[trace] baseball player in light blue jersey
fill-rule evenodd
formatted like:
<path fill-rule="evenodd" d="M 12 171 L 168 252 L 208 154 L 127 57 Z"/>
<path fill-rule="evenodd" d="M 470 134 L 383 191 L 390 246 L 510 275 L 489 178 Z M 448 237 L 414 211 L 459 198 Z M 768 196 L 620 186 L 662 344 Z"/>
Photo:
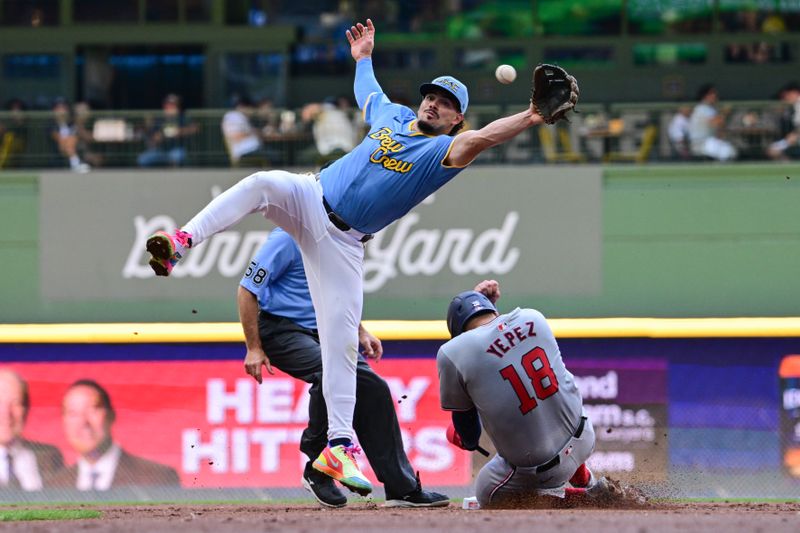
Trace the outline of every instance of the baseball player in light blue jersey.
<path fill-rule="evenodd" d="M 532 104 L 524 111 L 495 121 L 478 130 L 455 134 L 462 124 L 469 100 L 466 86 L 453 77 L 443 76 L 419 87 L 423 98 L 417 112 L 389 101 L 374 76 L 371 59 L 376 29 L 369 19 L 365 25 L 359 23 L 346 32 L 356 66 L 354 94 L 371 129 L 359 146 L 322 172 L 319 177 L 277 170 L 254 173 L 218 196 L 180 230 L 157 233 L 148 238 L 146 246 L 152 257 L 150 263 L 157 275 L 166 276 L 185 253 L 213 235 L 234 225 L 249 213 L 259 212 L 288 232 L 300 247 L 316 314 L 323 361 L 323 392 L 328 409 L 328 446 L 314 462 L 314 467 L 359 493 L 366 494 L 373 489 L 353 459 L 352 424 L 355 400 L 358 330 L 362 312 L 364 243 L 376 232 L 407 213 L 413 207 L 450 180 L 484 150 L 504 142 L 544 121 Z M 264 352 L 247 355 L 266 361 Z"/>
<path fill-rule="evenodd" d="M 497 281 L 485 280 L 472 290 L 461 293 L 452 300 L 447 313 L 448 328 L 453 338 L 441 347 L 437 355 L 441 407 L 452 412 L 453 425 L 448 432 L 449 441 L 464 449 L 477 450 L 482 425 L 498 452 L 481 470 L 476 479 L 476 496 L 481 507 L 519 506 L 528 496 L 564 497 L 569 489 L 571 497 L 604 498 L 614 489 L 606 478 L 595 479 L 585 464 L 595 446 L 595 434 L 592 424 L 583 411 L 582 399 L 573 376 L 565 366 L 556 340 L 545 318 L 538 310 L 518 308 L 506 314 L 499 314 L 494 304 L 501 294 Z"/>

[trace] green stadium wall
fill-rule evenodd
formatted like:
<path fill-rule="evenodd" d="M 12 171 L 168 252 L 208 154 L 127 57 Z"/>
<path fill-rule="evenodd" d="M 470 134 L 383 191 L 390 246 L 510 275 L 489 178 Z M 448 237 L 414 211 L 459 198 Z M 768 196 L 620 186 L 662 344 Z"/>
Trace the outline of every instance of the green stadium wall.
<path fill-rule="evenodd" d="M 665 317 L 798 316 L 800 241 L 797 207 L 800 203 L 800 165 L 729 165 L 699 164 L 633 167 L 474 167 L 455 180 L 446 194 L 437 195 L 438 209 L 420 206 L 441 218 L 460 211 L 465 220 L 476 219 L 487 228 L 501 228 L 502 216 L 491 218 L 507 202 L 520 214 L 513 243 L 531 259 L 521 258 L 513 270 L 502 275 L 486 274 L 504 283 L 502 307 L 534 306 L 552 317 Z M 217 171 L 135 172 L 94 172 L 87 178 L 66 173 L 0 174 L 0 261 L 2 265 L 0 321 L 7 323 L 69 322 L 199 322 L 236 320 L 235 295 L 237 276 L 205 280 L 133 280 L 130 289 L 117 289 L 124 282 L 113 279 L 131 247 L 132 235 L 114 226 L 114 212 L 138 201 L 124 190 L 138 190 L 145 179 L 186 188 L 180 180 L 207 180 L 227 187 L 241 177 L 241 171 L 222 169 Z M 366 319 L 440 319 L 451 293 L 485 277 L 473 271 L 462 275 L 444 272 L 387 285 L 366 295 Z M 177 203 L 175 217 L 187 217 L 204 204 L 201 195 Z M 266 229 L 257 217 L 250 217 L 249 227 Z M 42 212 L 42 184 L 47 184 L 46 212 Z M 100 268 L 106 255 L 114 256 L 109 269 Z M 537 273 L 535 264 L 546 263 L 546 270 Z M 209 293 L 195 288 L 213 286 Z"/>

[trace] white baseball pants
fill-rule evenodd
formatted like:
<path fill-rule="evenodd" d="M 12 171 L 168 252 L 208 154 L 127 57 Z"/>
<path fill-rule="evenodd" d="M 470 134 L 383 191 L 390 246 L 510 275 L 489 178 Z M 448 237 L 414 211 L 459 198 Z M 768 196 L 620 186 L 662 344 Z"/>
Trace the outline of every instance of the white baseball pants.
<path fill-rule="evenodd" d="M 191 233 L 194 247 L 211 236 L 234 225 L 250 213 L 258 212 L 287 231 L 299 245 L 315 310 L 320 341 L 323 369 L 323 395 L 326 402 L 329 424 L 328 439 L 353 437 L 352 423 L 355 404 L 356 372 L 358 353 L 358 328 L 361 318 L 363 302 L 363 268 L 364 248 L 359 239 L 364 235 L 356 231 L 342 232 L 331 223 L 322 203 L 322 186 L 313 175 L 274 170 L 257 172 L 247 177 L 218 196 L 184 226 L 183 230 Z"/>

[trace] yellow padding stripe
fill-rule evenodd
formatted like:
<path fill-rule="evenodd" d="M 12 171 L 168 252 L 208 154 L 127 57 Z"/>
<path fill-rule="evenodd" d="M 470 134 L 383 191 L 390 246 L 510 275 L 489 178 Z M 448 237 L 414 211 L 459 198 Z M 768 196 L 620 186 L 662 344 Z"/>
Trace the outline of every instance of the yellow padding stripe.
<path fill-rule="evenodd" d="M 548 320 L 557 338 L 609 338 L 632 337 L 673 338 L 713 337 L 800 337 L 800 317 L 784 317 L 780 318 L 756 317 L 752 318 L 711 318 L 689 319 L 621 318 L 555 319 Z M 0 324 L 0 343 L 144 343 L 167 342 L 241 342 L 243 338 L 240 323 L 145 323 L 85 324 Z M 447 340 L 449 337 L 444 320 L 425 321 L 364 321 L 364 327 L 383 340 Z"/>

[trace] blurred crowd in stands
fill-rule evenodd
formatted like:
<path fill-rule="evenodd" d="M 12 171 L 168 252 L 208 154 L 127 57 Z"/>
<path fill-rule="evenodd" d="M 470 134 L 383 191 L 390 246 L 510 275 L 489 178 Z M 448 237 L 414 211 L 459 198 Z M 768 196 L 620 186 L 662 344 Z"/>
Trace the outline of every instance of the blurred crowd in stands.
<path fill-rule="evenodd" d="M 361 115 L 347 96 L 330 97 L 321 102 L 309 103 L 298 110 L 278 109 L 268 97 L 254 102 L 247 95 L 235 95 L 230 110 L 214 110 L 194 119 L 183 109 L 179 95 L 169 94 L 164 97 L 161 110 L 129 113 L 108 111 L 93 112 L 86 101 L 70 104 L 62 98 L 54 100 L 49 115 L 43 116 L 41 111 L 29 111 L 22 99 L 12 99 L 0 115 L 0 169 L 26 167 L 67 167 L 78 173 L 85 173 L 98 166 L 179 167 L 198 163 L 192 161 L 192 150 L 204 138 L 224 149 L 226 163 L 232 166 L 261 167 L 310 165 L 319 166 L 352 150 L 366 131 Z M 121 164 L 118 156 L 122 152 L 129 156 Z M 41 154 L 41 146 L 47 146 L 46 152 Z"/>
<path fill-rule="evenodd" d="M 19 168 L 65 167 L 81 174 L 102 166 L 176 167 L 225 165 L 260 168 L 302 166 L 319 166 L 354 149 L 367 130 L 360 113 L 348 96 L 330 97 L 321 102 L 310 103 L 297 110 L 277 108 L 269 97 L 254 102 L 246 95 L 236 95 L 229 110 L 205 110 L 195 115 L 184 111 L 179 94 L 166 94 L 160 110 L 141 112 L 93 111 L 85 101 L 70 103 L 61 98 L 54 100 L 49 114 L 28 110 L 23 99 L 11 99 L 0 116 L 0 169 Z M 752 109 L 751 102 L 721 104 L 719 90 L 710 84 L 700 87 L 695 103 L 662 104 L 659 113 L 642 111 L 644 118 L 638 121 L 619 113 L 617 117 L 605 112 L 576 115 L 574 121 L 550 132 L 539 130 L 538 145 L 532 140 L 527 146 L 530 162 L 632 161 L 642 163 L 655 160 L 727 162 L 739 159 L 767 159 L 784 160 L 800 158 L 800 84 L 790 81 L 779 91 L 774 100 Z M 481 127 L 478 105 L 466 118 L 468 126 Z M 219 153 L 217 159 L 200 157 L 200 153 Z M 667 149 L 659 150 L 659 138 Z"/>
<path fill-rule="evenodd" d="M 81 173 L 97 167 L 231 166 L 314 166 L 342 155 L 359 142 L 365 127 L 350 98 L 333 95 L 297 109 L 279 109 L 265 94 L 280 102 L 304 102 L 302 95 L 286 100 L 287 78 L 351 76 L 352 60 L 343 33 L 356 19 L 371 16 L 388 48 L 377 51 L 385 68 L 397 71 L 431 67 L 441 61 L 458 69 L 491 72 L 499 62 L 524 66 L 532 41 L 545 61 L 616 72 L 633 68 L 657 69 L 664 80 L 663 98 L 690 99 L 694 88 L 683 90 L 681 76 L 673 76 L 676 66 L 719 68 L 720 89 L 704 86 L 695 102 L 660 103 L 646 115 L 621 113 L 614 104 L 603 110 L 576 116 L 571 125 L 533 131 L 506 147 L 483 155 L 478 162 L 518 162 L 784 159 L 798 157 L 796 84 L 788 84 L 768 107 L 728 101 L 724 98 L 763 98 L 759 93 L 724 94 L 740 68 L 776 67 L 787 81 L 797 58 L 800 6 L 797 1 L 575 0 L 447 0 L 308 0 L 304 2 L 241 0 L 163 2 L 147 0 L 112 3 L 101 0 L 18 2 L 0 0 L 0 28 L 30 29 L 25 38 L 37 46 L 17 47 L 2 52 L 3 99 L 18 94 L 0 110 L 0 168 L 66 167 Z M 232 36 L 246 25 L 252 31 L 290 28 L 283 42 L 269 50 L 244 50 Z M 165 32 L 162 40 L 147 40 L 148 45 L 124 45 L 105 35 L 105 24 L 134 24 L 149 35 Z M 203 45 L 172 43 L 172 28 L 196 28 L 215 28 L 212 48 L 221 60 L 209 60 Z M 62 33 L 64 53 L 40 53 L 35 34 L 43 28 L 80 30 Z M 83 101 L 51 100 L 73 82 Z M 476 105 L 466 119 L 475 128 L 487 123 Z M 220 80 L 218 88 L 199 90 L 201 81 Z M 230 109 L 198 109 L 204 101 L 220 108 L 230 102 Z M 30 87 L 47 88 L 35 96 L 22 94 Z M 91 39 L 71 40 L 85 28 Z M 615 49 L 621 39 L 631 37 L 637 41 Z M 599 38 L 571 43 L 570 36 Z M 613 94 L 599 96 L 599 101 L 610 102 Z M 556 38 L 546 47 L 539 38 Z M 632 55 L 631 66 L 621 57 Z"/>
<path fill-rule="evenodd" d="M 738 135 L 760 137 L 767 135 L 773 137 L 759 146 L 765 149 L 761 155 L 772 159 L 785 160 L 799 157 L 798 136 L 800 129 L 800 84 L 791 81 L 779 91 L 777 98 L 782 104 L 771 117 L 772 123 L 765 123 L 764 117 L 752 111 L 743 113 L 735 121 L 730 118 L 734 109 L 731 105 L 719 106 L 719 94 L 717 88 L 711 84 L 704 85 L 698 92 L 697 104 L 693 107 L 681 106 L 670 121 L 668 127 L 668 136 L 673 156 L 682 160 L 697 158 L 721 161 L 729 161 L 739 158 L 739 147 L 729 138 Z"/>

